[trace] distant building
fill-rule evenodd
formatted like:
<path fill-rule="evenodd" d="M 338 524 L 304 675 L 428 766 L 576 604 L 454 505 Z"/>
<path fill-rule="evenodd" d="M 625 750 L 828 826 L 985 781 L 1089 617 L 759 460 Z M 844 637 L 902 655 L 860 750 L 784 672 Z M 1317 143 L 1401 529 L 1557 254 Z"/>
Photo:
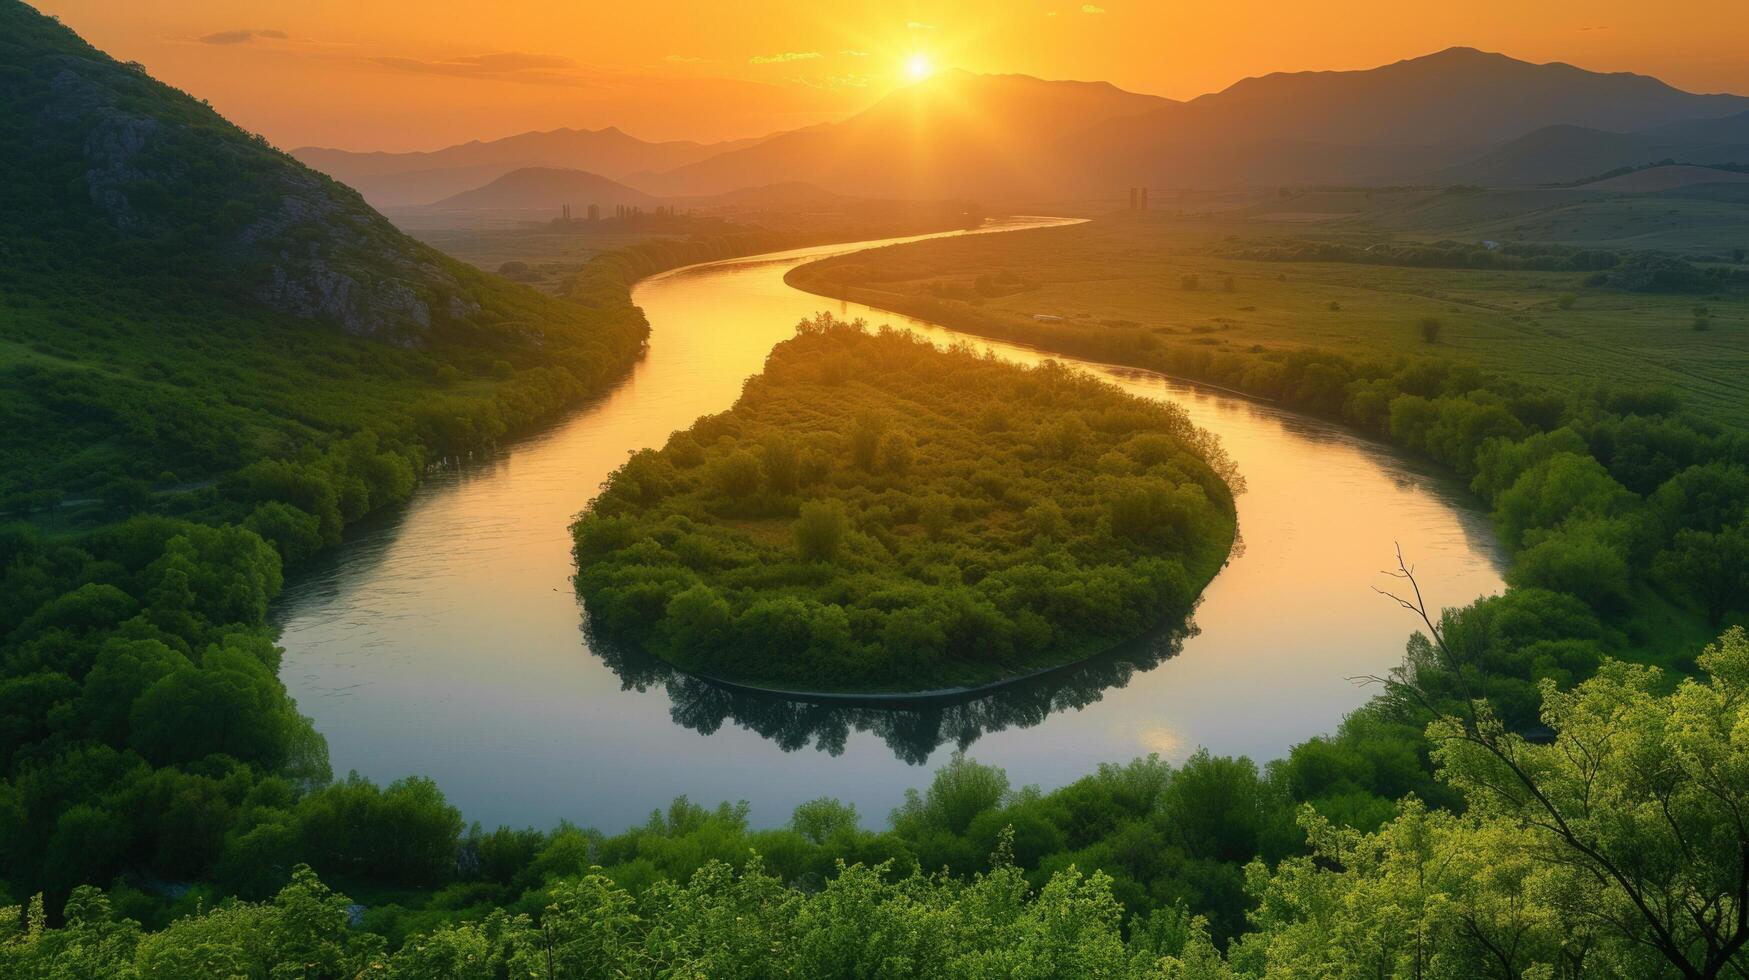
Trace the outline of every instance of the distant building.
<path fill-rule="evenodd" d="M 1043 322 L 1059 322 L 1063 319 L 1060 315 L 1043 314 L 1032 314 L 1032 320 Z"/>

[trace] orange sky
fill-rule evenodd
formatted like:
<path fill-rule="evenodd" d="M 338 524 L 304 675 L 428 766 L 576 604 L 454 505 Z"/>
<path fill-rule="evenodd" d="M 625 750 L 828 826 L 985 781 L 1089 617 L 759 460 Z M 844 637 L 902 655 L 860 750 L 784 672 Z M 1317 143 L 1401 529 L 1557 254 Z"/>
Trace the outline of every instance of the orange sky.
<path fill-rule="evenodd" d="M 1738 0 L 1584 0 L 1484 0 L 1439 4 L 1345 0 L 1318 3 L 1016 0 L 862 3 L 841 0 L 500 0 L 493 4 L 434 0 L 36 0 L 101 48 L 211 102 L 229 117 L 287 148 L 310 144 L 362 149 L 422 149 L 536 129 L 616 125 L 642 137 L 716 139 L 752 135 L 843 116 L 902 83 L 905 59 L 920 52 L 942 67 L 1109 81 L 1131 90 L 1185 99 L 1269 71 L 1368 67 L 1461 44 L 1535 61 L 1566 61 L 1592 70 L 1642 72 L 1690 90 L 1749 93 L 1749 4 Z"/>

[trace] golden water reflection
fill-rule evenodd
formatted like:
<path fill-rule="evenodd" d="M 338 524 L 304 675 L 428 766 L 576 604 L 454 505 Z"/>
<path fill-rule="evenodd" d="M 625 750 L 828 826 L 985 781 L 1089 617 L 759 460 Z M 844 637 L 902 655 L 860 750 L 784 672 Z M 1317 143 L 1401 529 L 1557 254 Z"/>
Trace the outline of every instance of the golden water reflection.
<path fill-rule="evenodd" d="M 876 821 L 955 747 L 1007 769 L 1016 784 L 1060 785 L 1104 763 L 1155 752 L 1178 759 L 1196 747 L 1266 759 L 1336 723 L 1370 694 L 1347 679 L 1395 666 L 1411 624 L 1371 590 L 1400 541 L 1436 600 L 1456 605 L 1501 587 L 1487 521 L 1461 489 L 1377 445 L 1317 421 L 1133 371 L 1095 368 L 1134 393 L 1179 401 L 1197 423 L 1217 432 L 1247 481 L 1238 503 L 1244 547 L 1210 586 L 1195 613 L 1193 634 L 1170 630 L 1128 650 L 984 699 L 893 708 L 808 705 L 739 695 L 586 645 L 573 589 L 568 521 L 632 450 L 661 444 L 671 431 L 727 406 L 799 319 L 824 309 L 917 328 L 942 341 L 964 338 L 902 318 L 805 295 L 782 284 L 787 269 L 844 247 L 826 247 L 682 270 L 645 281 L 634 294 L 653 326 L 649 353 L 623 384 L 558 426 L 491 459 L 435 475 L 400 514 L 362 530 L 323 567 L 300 579 L 281 600 L 286 683 L 329 740 L 335 768 L 386 780 L 410 774 L 432 775 L 470 820 L 550 826 L 561 818 L 617 830 L 682 792 L 697 800 L 749 799 L 756 822 L 780 823 L 796 803 L 826 794 L 848 800 Z M 1038 355 L 1005 345 L 985 345 L 1021 361 Z"/>

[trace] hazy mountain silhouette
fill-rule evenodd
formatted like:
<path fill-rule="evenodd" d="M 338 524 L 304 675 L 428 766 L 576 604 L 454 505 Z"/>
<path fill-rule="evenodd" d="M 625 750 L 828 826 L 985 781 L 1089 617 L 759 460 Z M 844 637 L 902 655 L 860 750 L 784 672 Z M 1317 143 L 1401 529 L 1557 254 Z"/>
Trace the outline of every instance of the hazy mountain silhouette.
<path fill-rule="evenodd" d="M 1749 98 L 1730 95 L 1694 95 L 1642 74 L 1592 72 L 1562 63 L 1535 64 L 1470 48 L 1458 47 L 1364 71 L 1280 73 L 1245 79 L 1220 92 L 1186 103 L 1185 114 L 1202 113 L 1205 130 L 1217 136 L 1226 128 L 1281 139 L 1352 144 L 1414 145 L 1443 143 L 1485 145 L 1520 136 L 1542 126 L 1559 123 L 1609 130 L 1634 130 L 1682 120 L 1712 118 L 1749 109 Z"/>
<path fill-rule="evenodd" d="M 1539 65 L 1468 48 L 1455 48 L 1365 71 L 1279 73 L 1241 81 L 1220 92 L 1156 110 L 1145 117 L 1110 121 L 1064 139 L 1058 153 L 1077 162 L 1077 169 L 1125 180 L 1175 185 L 1420 179 L 1484 152 L 1490 146 L 1556 125 L 1620 131 L 1711 118 L 1749 109 L 1749 98 L 1731 95 L 1694 95 L 1639 74 L 1591 72 L 1561 63 Z"/>
<path fill-rule="evenodd" d="M 598 130 L 561 129 L 526 133 L 490 141 L 473 141 L 433 151 L 399 153 L 350 151 L 307 146 L 292 151 L 293 157 L 357 189 L 376 207 L 422 206 L 480 186 L 511 171 L 526 167 L 577 168 L 617 181 L 632 173 L 668 170 L 758 142 L 745 140 L 708 144 L 686 141 L 648 142 L 612 127 Z"/>
<path fill-rule="evenodd" d="M 1564 64 L 1534 64 L 1467 48 L 1452 49 L 1363 71 L 1279 73 L 1241 81 L 1220 92 L 1181 102 L 1128 93 L 1106 84 L 949 72 L 897 92 L 850 119 L 778 136 L 663 173 L 633 177 L 635 185 L 658 193 L 710 193 L 781 178 L 814 182 L 832 191 L 910 196 L 1119 193 L 1131 183 L 1167 187 L 1296 182 L 1424 179 L 1500 144 L 1554 124 L 1623 131 L 1710 119 L 1749 109 L 1749 97 L 1689 94 L 1645 75 L 1595 73 Z"/>
<path fill-rule="evenodd" d="M 847 120 L 783 134 L 664 173 L 636 176 L 633 183 L 649 191 L 668 194 L 711 194 L 779 180 L 807 181 L 833 192 L 910 197 L 978 196 L 993 187 L 1029 186 L 1038 183 L 1040 160 L 1061 135 L 1109 119 L 1136 115 L 1173 102 L 1166 99 L 1127 92 L 1103 82 L 1048 81 L 1022 75 L 982 75 L 951 70 L 895 92 Z"/>
<path fill-rule="evenodd" d="M 815 184 L 799 181 L 781 181 L 774 183 L 739 188 L 720 194 L 668 199 L 670 203 L 685 207 L 729 208 L 748 210 L 770 210 L 801 211 L 830 209 L 835 210 L 870 205 L 871 199 L 829 192 Z"/>
<path fill-rule="evenodd" d="M 588 205 L 595 204 L 608 212 L 620 205 L 649 208 L 664 203 L 659 199 L 599 175 L 582 170 L 546 167 L 526 167 L 511 171 L 482 186 L 445 198 L 429 206 L 436 209 L 461 210 L 533 210 L 557 212 L 568 203 L 579 218 L 585 213 Z"/>
<path fill-rule="evenodd" d="M 1569 125 L 1544 127 L 1437 174 L 1441 182 L 1508 186 L 1568 182 L 1594 176 L 1618 168 L 1671 160 L 1684 163 L 1749 163 L 1749 112 L 1718 119 L 1686 121 L 1635 132 L 1614 132 Z"/>

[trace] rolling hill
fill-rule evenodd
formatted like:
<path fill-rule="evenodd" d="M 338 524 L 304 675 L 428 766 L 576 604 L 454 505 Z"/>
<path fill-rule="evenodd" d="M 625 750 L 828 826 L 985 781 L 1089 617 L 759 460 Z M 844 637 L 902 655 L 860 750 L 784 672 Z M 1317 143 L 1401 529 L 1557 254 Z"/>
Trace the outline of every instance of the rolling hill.
<path fill-rule="evenodd" d="M 482 186 L 442 199 L 428 206 L 433 209 L 458 210 L 538 211 L 556 214 L 563 205 L 568 205 L 580 217 L 591 204 L 599 205 L 605 212 L 621 205 L 649 208 L 664 203 L 659 199 L 598 175 L 583 170 L 547 167 L 525 167 L 507 173 Z"/>
<path fill-rule="evenodd" d="M 1689 120 L 1634 132 L 1616 132 L 1569 125 L 1555 125 L 1536 130 L 1436 175 L 1441 182 L 1523 186 L 1577 181 L 1623 167 L 1634 167 L 1665 160 L 1698 164 L 1749 162 L 1749 112 L 1713 119 Z"/>
<path fill-rule="evenodd" d="M 595 130 L 563 129 L 526 133 L 490 141 L 473 141 L 429 152 L 359 152 L 306 146 L 292 151 L 292 155 L 305 164 L 357 189 L 375 207 L 399 207 L 425 205 L 477 187 L 514 170 L 527 167 L 576 168 L 617 180 L 634 173 L 669 170 L 757 142 L 753 139 L 708 145 L 689 141 L 648 142 L 615 128 Z"/>
<path fill-rule="evenodd" d="M 1582 185 L 1588 189 L 1626 193 L 1655 193 L 1691 187 L 1719 184 L 1738 184 L 1749 183 L 1749 173 L 1718 169 L 1711 167 L 1676 164 L 1655 166 Z"/>

